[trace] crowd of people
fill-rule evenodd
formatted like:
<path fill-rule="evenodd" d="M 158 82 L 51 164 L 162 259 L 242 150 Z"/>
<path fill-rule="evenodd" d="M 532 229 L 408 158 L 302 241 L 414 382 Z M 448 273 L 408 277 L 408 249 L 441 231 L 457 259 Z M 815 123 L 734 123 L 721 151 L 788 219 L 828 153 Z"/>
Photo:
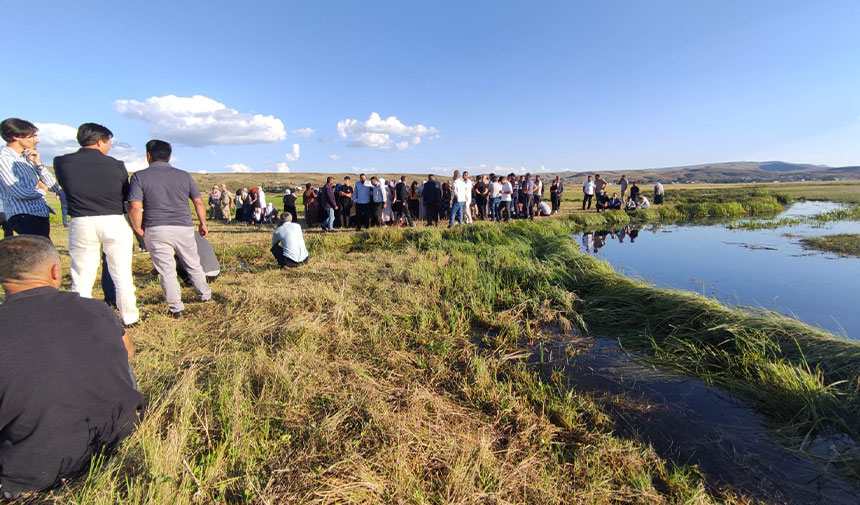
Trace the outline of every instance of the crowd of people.
<path fill-rule="evenodd" d="M 390 224 L 413 226 L 422 220 L 433 227 L 447 220 L 449 226 L 481 220 L 498 221 L 552 215 L 560 210 L 563 186 L 559 177 L 555 178 L 549 186 L 545 186 L 539 175 L 532 178 L 531 174 L 517 176 L 513 173 L 506 175 L 486 174 L 472 178 L 468 172 L 461 173 L 455 170 L 451 181 L 440 181 L 431 173 L 421 182 L 403 176 L 397 181 L 361 174 L 355 184 L 349 176 L 337 183 L 330 176 L 322 187 L 315 188 L 308 182 L 302 195 L 307 227 L 319 226 L 323 231 L 333 231 L 335 227 L 359 229 Z M 294 213 L 296 199 L 288 189 L 284 199 L 285 210 L 289 205 Z M 550 199 L 548 204 L 545 199 L 548 190 Z"/>
<path fill-rule="evenodd" d="M 598 174 L 588 176 L 582 187 L 583 196 L 582 205 L 582 210 L 590 210 L 593 200 L 596 212 L 611 210 L 621 210 L 632 211 L 640 209 L 648 209 L 652 206 L 648 198 L 642 193 L 636 181 L 629 182 L 626 175 L 622 175 L 617 183 L 620 189 L 620 198 L 618 192 L 609 193 L 609 183 Z M 659 181 L 654 184 L 654 204 L 663 204 L 665 192 L 663 185 Z"/>

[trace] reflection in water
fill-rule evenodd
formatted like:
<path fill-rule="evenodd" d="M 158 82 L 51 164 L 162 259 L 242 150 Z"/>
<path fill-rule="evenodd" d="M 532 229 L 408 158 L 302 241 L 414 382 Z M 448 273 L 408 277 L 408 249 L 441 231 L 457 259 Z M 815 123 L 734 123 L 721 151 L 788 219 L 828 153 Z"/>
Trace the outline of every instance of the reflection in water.
<path fill-rule="evenodd" d="M 801 237 L 843 233 L 860 233 L 860 222 L 832 222 L 823 224 L 814 223 L 768 230 L 727 230 L 723 224 L 705 225 L 630 226 L 618 229 L 590 231 L 581 235 L 582 251 L 605 258 L 617 271 L 635 278 L 643 278 L 662 286 L 691 290 L 733 305 L 742 305 L 776 311 L 839 334 L 860 339 L 860 311 L 856 311 L 856 300 L 860 300 L 860 259 L 805 251 L 798 242 Z M 790 207 L 784 215 L 806 216 L 832 210 L 835 205 L 821 202 L 807 202 Z"/>

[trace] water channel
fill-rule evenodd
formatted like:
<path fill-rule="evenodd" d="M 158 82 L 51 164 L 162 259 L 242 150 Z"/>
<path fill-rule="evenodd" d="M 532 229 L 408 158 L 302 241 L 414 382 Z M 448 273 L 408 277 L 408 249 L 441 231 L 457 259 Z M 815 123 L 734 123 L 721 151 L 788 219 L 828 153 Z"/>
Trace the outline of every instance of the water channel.
<path fill-rule="evenodd" d="M 691 290 L 728 304 L 778 312 L 849 338 L 860 339 L 860 258 L 841 257 L 834 254 L 805 250 L 800 244 L 800 238 L 841 233 L 860 233 L 860 222 L 844 221 L 819 224 L 807 223 L 773 229 L 733 230 L 727 228 L 726 223 L 634 226 L 616 230 L 591 231 L 579 237 L 583 251 L 606 259 L 616 270 L 628 276 L 649 281 L 658 286 Z M 800 202 L 791 206 L 776 218 L 805 217 L 837 209 L 841 205 L 828 202 Z"/>

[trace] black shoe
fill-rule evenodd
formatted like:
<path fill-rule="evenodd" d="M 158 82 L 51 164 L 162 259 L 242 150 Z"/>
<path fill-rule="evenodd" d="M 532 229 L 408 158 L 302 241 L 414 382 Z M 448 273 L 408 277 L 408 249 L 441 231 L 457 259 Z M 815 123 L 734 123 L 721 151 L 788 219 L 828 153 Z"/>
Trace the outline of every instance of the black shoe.
<path fill-rule="evenodd" d="M 175 319 L 180 319 L 184 317 L 183 311 L 171 312 L 169 310 L 168 315 L 171 317 Z"/>

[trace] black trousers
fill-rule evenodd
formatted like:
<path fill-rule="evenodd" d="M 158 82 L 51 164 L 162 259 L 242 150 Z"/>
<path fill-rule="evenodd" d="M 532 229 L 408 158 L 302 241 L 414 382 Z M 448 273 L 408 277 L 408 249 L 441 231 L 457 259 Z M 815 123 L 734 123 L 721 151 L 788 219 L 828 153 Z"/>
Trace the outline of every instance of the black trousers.
<path fill-rule="evenodd" d="M 364 227 L 366 228 L 370 226 L 371 210 L 372 203 L 356 203 L 356 211 L 357 231 Z"/>
<path fill-rule="evenodd" d="M 551 195 L 551 208 L 552 212 L 556 212 L 560 210 L 560 206 L 561 200 L 559 195 L 555 194 Z"/>
<path fill-rule="evenodd" d="M 8 219 L 8 223 L 11 228 L 16 234 L 21 235 L 25 234 L 42 236 L 50 239 L 50 223 L 48 217 L 44 217 L 25 214 L 18 214 Z"/>
<path fill-rule="evenodd" d="M 371 224 L 374 226 L 383 226 L 383 216 L 384 202 L 375 202 L 369 205 L 372 205 L 372 217 Z"/>
<path fill-rule="evenodd" d="M 273 245 L 270 250 L 270 251 L 280 266 L 283 267 L 295 268 L 308 263 L 309 258 L 307 258 L 301 262 L 296 262 L 291 259 L 284 256 L 283 252 L 283 248 L 279 245 Z"/>
<path fill-rule="evenodd" d="M 533 195 L 527 195 L 524 201 L 524 213 L 529 219 L 533 219 L 535 214 L 534 213 L 534 200 Z"/>
<path fill-rule="evenodd" d="M 297 217 L 297 210 L 295 206 L 295 205 L 291 206 L 285 206 L 284 211 L 284 212 L 288 212 L 292 217 L 292 222 L 296 223 L 298 222 Z"/>
<path fill-rule="evenodd" d="M 405 217 L 409 226 L 414 226 L 413 220 L 410 209 L 406 202 L 401 201 L 397 201 L 393 203 L 393 208 L 395 219 L 399 220 L 401 217 Z"/>
<path fill-rule="evenodd" d="M 438 224 L 439 218 L 439 202 L 431 202 L 425 201 L 424 204 L 425 215 L 428 226 L 434 226 Z"/>
<path fill-rule="evenodd" d="M 500 209 L 500 213 L 504 212 L 505 217 L 504 218 L 506 222 L 510 220 L 512 216 L 511 215 L 511 201 L 501 201 L 499 209 Z M 500 220 L 500 216 L 496 216 L 496 220 Z"/>
<path fill-rule="evenodd" d="M 586 208 L 590 209 L 592 203 L 593 195 L 585 194 L 584 193 L 582 204 L 582 210 L 585 210 Z M 587 203 L 587 208 L 586 206 Z"/>

